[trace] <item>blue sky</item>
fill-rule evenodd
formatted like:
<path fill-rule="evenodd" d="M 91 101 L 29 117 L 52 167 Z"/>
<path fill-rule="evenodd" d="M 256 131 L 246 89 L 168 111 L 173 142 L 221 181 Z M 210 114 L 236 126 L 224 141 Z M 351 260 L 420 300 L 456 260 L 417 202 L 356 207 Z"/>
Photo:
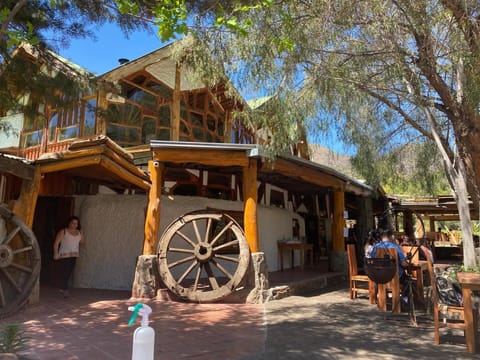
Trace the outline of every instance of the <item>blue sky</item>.
<path fill-rule="evenodd" d="M 159 48 L 163 45 L 153 29 L 151 32 L 131 32 L 127 38 L 123 32 L 115 25 L 109 24 L 94 30 L 96 39 L 73 39 L 68 47 L 60 49 L 59 52 L 62 56 L 98 75 L 108 71 L 118 66 L 118 59 L 125 58 L 132 60 Z"/>
<path fill-rule="evenodd" d="M 150 32 L 144 31 L 130 32 L 128 38 L 115 24 L 108 24 L 94 30 L 96 35 L 96 39 L 73 39 L 68 47 L 57 50 L 62 56 L 94 73 L 99 75 L 119 66 L 118 59 L 125 58 L 132 60 L 151 52 L 163 46 L 154 29 Z M 309 136 L 309 141 L 318 143 L 340 153 L 352 153 L 352 149 L 348 149 L 339 142 L 334 133 L 322 136 Z"/>

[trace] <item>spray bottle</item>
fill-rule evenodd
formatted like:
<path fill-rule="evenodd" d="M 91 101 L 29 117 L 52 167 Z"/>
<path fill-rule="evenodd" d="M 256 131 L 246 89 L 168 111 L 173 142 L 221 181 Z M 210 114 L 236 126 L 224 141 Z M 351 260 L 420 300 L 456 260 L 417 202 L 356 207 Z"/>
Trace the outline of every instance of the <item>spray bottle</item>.
<path fill-rule="evenodd" d="M 154 351 L 155 333 L 153 328 L 148 326 L 149 320 L 148 318 L 152 311 L 152 309 L 147 305 L 139 303 L 132 307 L 128 307 L 128 310 L 133 312 L 132 316 L 128 324 L 130 327 L 135 321 L 138 314 L 142 317 L 141 326 L 136 329 L 133 336 L 133 341 L 132 360 L 154 360 Z"/>

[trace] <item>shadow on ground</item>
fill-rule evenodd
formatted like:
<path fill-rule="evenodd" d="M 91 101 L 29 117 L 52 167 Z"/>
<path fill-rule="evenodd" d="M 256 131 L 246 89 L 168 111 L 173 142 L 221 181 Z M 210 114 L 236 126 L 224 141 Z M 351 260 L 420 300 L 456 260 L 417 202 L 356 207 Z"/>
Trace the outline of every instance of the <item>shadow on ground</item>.
<path fill-rule="evenodd" d="M 434 345 L 433 340 L 433 323 L 430 315 L 418 312 L 418 327 L 413 327 L 407 314 L 385 316 L 385 314 L 378 311 L 376 305 L 369 305 L 367 299 L 350 300 L 348 290 L 338 290 L 324 291 L 304 297 L 296 296 L 269 303 L 266 307 L 267 335 L 264 348 L 261 353 L 244 358 L 250 360 L 299 359 L 466 359 L 480 358 L 467 354 L 462 332 L 442 336 L 442 345 Z"/>

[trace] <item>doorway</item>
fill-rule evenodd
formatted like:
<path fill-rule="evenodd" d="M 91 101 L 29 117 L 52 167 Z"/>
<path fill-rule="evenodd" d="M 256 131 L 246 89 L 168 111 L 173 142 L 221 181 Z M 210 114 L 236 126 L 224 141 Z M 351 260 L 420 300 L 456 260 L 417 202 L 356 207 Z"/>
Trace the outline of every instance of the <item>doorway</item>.
<path fill-rule="evenodd" d="M 67 220 L 74 213 L 74 197 L 69 197 L 43 196 L 38 197 L 33 225 L 33 232 L 35 233 L 41 252 L 41 263 L 40 284 L 56 286 L 60 283 L 59 273 L 56 269 L 53 259 L 53 245 L 57 232 L 65 226 Z"/>

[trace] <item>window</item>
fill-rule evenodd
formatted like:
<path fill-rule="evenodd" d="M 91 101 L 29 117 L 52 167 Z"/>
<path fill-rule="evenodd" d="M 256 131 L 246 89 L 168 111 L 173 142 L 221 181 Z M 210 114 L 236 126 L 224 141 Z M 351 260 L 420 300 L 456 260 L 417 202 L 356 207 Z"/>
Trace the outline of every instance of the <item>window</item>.
<path fill-rule="evenodd" d="M 117 142 L 121 145 L 130 145 L 139 144 L 141 140 L 141 132 L 139 128 L 133 127 L 124 126 L 119 124 L 113 124 L 111 123 L 107 125 L 107 136 L 111 138 L 113 141 Z"/>
<path fill-rule="evenodd" d="M 64 128 L 60 129 L 58 142 L 59 141 L 61 141 L 69 139 L 78 137 L 79 135 L 79 126 L 77 125 L 73 125 L 75 126 L 71 126 Z"/>
<path fill-rule="evenodd" d="M 96 99 L 91 99 L 85 102 L 85 109 L 83 134 L 84 136 L 93 135 L 95 132 L 96 114 Z"/>
<path fill-rule="evenodd" d="M 43 132 L 42 130 L 38 130 L 30 133 L 25 134 L 24 137 L 24 144 L 23 144 L 25 148 L 33 146 L 36 146 L 41 144 L 43 136 Z"/>
<path fill-rule="evenodd" d="M 48 129 L 48 142 L 51 143 L 56 141 L 56 131 L 58 123 L 58 112 L 56 111 L 54 112 L 53 112 L 49 122 Z"/>
<path fill-rule="evenodd" d="M 154 118 L 144 117 L 142 128 L 142 143 L 149 143 L 150 140 L 155 139 L 156 135 L 156 122 Z"/>

